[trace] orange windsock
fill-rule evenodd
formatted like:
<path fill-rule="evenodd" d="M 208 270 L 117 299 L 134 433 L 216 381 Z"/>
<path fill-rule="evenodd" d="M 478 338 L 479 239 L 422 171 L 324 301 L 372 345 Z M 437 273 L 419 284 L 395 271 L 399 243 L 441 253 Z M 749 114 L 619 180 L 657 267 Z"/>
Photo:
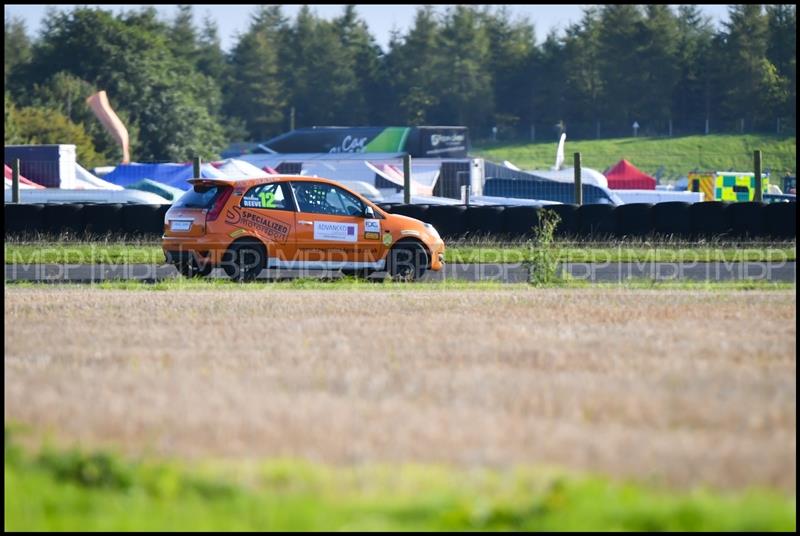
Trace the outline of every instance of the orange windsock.
<path fill-rule="evenodd" d="M 122 163 L 130 163 L 129 144 L 129 136 L 125 126 L 110 106 L 107 96 L 106 91 L 100 91 L 85 99 L 88 105 L 107 130 L 122 147 L 123 155 Z"/>

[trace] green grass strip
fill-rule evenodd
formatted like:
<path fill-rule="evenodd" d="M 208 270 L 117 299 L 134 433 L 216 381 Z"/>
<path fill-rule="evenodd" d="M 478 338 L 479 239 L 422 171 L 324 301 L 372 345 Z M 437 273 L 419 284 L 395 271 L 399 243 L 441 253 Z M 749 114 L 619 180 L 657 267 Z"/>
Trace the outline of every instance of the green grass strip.
<path fill-rule="evenodd" d="M 558 247 L 558 259 L 562 262 L 589 262 L 593 263 L 620 262 L 781 262 L 796 260 L 796 244 L 782 244 L 773 246 L 698 246 L 694 247 L 647 245 L 626 246 L 622 244 L 609 247 Z M 22 244 L 6 243 L 4 249 L 5 264 L 163 264 L 164 256 L 160 245 L 62 243 Z M 489 245 L 470 245 L 447 247 L 444 260 L 449 263 L 518 263 L 532 261 L 534 254 L 533 247 L 529 243 L 505 246 Z"/>
<path fill-rule="evenodd" d="M 186 462 L 153 459 L 129 460 L 108 452 L 45 448 L 35 457 L 11 443 L 6 426 L 5 457 L 5 529 L 10 531 L 231 530 L 451 530 L 523 530 L 527 531 L 606 530 L 657 531 L 795 531 L 796 521 L 795 498 L 770 490 L 757 489 L 728 493 L 700 489 L 685 491 L 611 480 L 600 476 L 573 475 L 553 468 L 463 469 L 433 465 L 365 465 L 337 467 L 294 460 L 274 460 L 263 462 Z"/>
<path fill-rule="evenodd" d="M 494 291 L 519 292 L 534 292 L 541 289 L 579 289 L 669 290 L 716 291 L 783 291 L 796 289 L 795 283 L 758 280 L 734 280 L 712 281 L 629 279 L 622 282 L 596 283 L 574 279 L 566 279 L 543 285 L 533 285 L 525 283 L 505 283 L 491 280 L 481 281 L 450 280 L 407 283 L 375 280 L 362 280 L 346 277 L 335 279 L 301 278 L 285 281 L 269 281 L 261 280 L 243 283 L 234 282 L 224 278 L 206 279 L 188 279 L 176 277 L 153 282 L 130 280 L 108 280 L 89 284 L 36 282 L 28 281 L 5 281 L 6 289 L 22 288 L 47 289 L 92 288 L 102 290 L 157 291 L 218 291 L 271 292 L 311 290 L 315 291 L 404 292 Z"/>

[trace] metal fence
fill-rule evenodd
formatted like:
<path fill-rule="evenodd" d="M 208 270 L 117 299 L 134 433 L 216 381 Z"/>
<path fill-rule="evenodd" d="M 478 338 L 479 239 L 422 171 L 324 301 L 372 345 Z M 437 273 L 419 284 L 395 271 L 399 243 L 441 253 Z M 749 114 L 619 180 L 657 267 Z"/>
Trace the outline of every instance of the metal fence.
<path fill-rule="evenodd" d="M 536 122 L 527 124 L 503 125 L 471 130 L 474 143 L 489 141 L 542 141 L 557 140 L 564 131 L 570 139 L 581 140 L 638 137 L 673 137 L 693 135 L 724 134 L 768 134 L 788 136 L 796 135 L 796 118 L 773 118 L 753 120 L 743 118 L 735 119 L 721 119 L 709 118 L 650 120 L 637 119 L 625 120 L 600 119 L 589 121 Z"/>
<path fill-rule="evenodd" d="M 568 151 L 558 170 L 554 169 L 556 144 L 552 144 L 552 153 L 519 151 L 512 153 L 514 161 L 496 162 L 483 158 L 441 159 L 410 159 L 410 177 L 407 189 L 404 155 L 359 153 L 345 154 L 250 155 L 250 160 L 228 160 L 202 164 L 198 169 L 201 177 L 243 178 L 278 173 L 321 177 L 336 180 L 377 203 L 457 204 L 468 205 L 543 205 L 555 203 L 577 203 L 573 152 Z M 709 150 L 702 145 L 685 145 L 669 150 L 657 148 L 628 153 L 624 141 L 600 151 L 581 153 L 581 203 L 617 205 L 627 203 L 692 202 L 716 200 L 755 201 L 755 163 L 753 150 L 739 149 L 728 152 Z M 123 203 L 170 204 L 190 188 L 189 179 L 199 174 L 194 163 L 146 162 L 87 170 L 71 162 L 20 160 L 20 201 L 38 203 Z M 796 156 L 784 150 L 771 149 L 763 152 L 761 160 L 762 192 L 772 195 L 789 194 L 785 177 L 795 175 Z M 749 196 L 719 197 L 713 189 L 692 189 L 688 179 L 693 173 L 733 176 L 733 183 L 720 186 L 748 190 Z M 6 166 L 6 202 L 12 202 L 11 180 Z M 784 199 L 764 197 L 768 201 Z"/>

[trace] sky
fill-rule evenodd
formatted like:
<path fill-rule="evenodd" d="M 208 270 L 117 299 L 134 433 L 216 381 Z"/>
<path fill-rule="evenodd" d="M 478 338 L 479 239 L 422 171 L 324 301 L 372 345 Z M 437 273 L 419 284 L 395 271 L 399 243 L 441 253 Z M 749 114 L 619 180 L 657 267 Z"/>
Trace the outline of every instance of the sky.
<path fill-rule="evenodd" d="M 418 5 L 360 5 L 356 8 L 359 14 L 367 23 L 378 44 L 386 50 L 393 27 L 404 33 L 412 23 Z M 515 17 L 527 16 L 535 25 L 537 40 L 541 43 L 551 29 L 562 30 L 572 23 L 580 20 L 583 5 L 508 5 L 510 11 Z M 206 13 L 216 20 L 218 27 L 223 49 L 229 51 L 235 43 L 237 34 L 246 31 L 254 5 L 196 5 L 194 8 L 196 24 L 200 25 Z M 5 4 L 5 18 L 15 16 L 24 20 L 29 33 L 36 35 L 40 29 L 40 24 L 48 5 L 11 5 Z M 727 5 L 699 5 L 704 14 L 708 15 L 716 25 L 727 19 Z M 311 5 L 312 10 L 316 11 L 319 16 L 329 19 L 341 15 L 344 5 Z M 172 19 L 176 12 L 176 7 L 172 5 L 155 5 L 162 18 Z M 115 13 L 125 9 L 135 9 L 143 5 L 89 5 L 89 7 L 102 7 Z M 283 12 L 292 19 L 300 9 L 301 5 L 283 5 Z M 55 9 L 70 10 L 75 5 L 56 5 Z M 443 12 L 448 5 L 438 5 L 435 10 Z"/>

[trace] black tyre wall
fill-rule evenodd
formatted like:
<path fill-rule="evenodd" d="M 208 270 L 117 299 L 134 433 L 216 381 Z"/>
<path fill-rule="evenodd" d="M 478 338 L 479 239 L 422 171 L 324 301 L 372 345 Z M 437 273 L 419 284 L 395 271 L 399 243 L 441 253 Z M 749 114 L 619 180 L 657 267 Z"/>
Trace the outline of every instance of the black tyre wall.
<path fill-rule="evenodd" d="M 690 204 L 686 202 L 675 201 L 654 204 L 652 210 L 654 229 L 656 234 L 664 236 L 673 236 L 677 238 L 687 238 L 691 235 L 689 212 Z"/>
<path fill-rule="evenodd" d="M 538 226 L 540 208 L 531 206 L 512 206 L 505 209 L 503 216 L 503 234 L 510 238 L 532 238 L 534 235 L 534 228 Z"/>
<path fill-rule="evenodd" d="M 710 239 L 715 237 L 726 236 L 729 234 L 730 230 L 725 214 L 725 210 L 729 203 L 716 201 L 694 203 L 689 208 L 689 214 L 691 234 L 693 238 L 703 238 Z"/>
<path fill-rule="evenodd" d="M 773 238 L 787 239 L 796 238 L 796 226 L 797 202 L 791 202 L 789 203 L 774 203 L 767 205 L 764 209 L 766 232 Z"/>
<path fill-rule="evenodd" d="M 503 228 L 503 219 L 504 207 L 500 206 L 471 206 L 466 208 L 466 222 L 468 234 L 472 236 L 497 235 L 501 233 Z"/>
<path fill-rule="evenodd" d="M 466 207 L 459 205 L 431 205 L 427 212 L 428 223 L 432 224 L 443 238 L 456 238 L 462 236 L 467 232 L 466 213 Z"/>
<path fill-rule="evenodd" d="M 63 233 L 70 233 L 72 234 L 83 233 L 85 225 L 84 218 L 84 204 L 71 203 L 69 204 L 50 204 L 44 206 L 42 214 L 43 224 L 45 231 L 49 234 L 57 235 Z"/>
<path fill-rule="evenodd" d="M 393 208 L 392 213 L 407 216 L 427 223 L 427 212 L 430 206 L 426 204 L 401 204 Z"/>
<path fill-rule="evenodd" d="M 632 203 L 615 207 L 614 211 L 615 223 L 615 236 L 620 237 L 632 236 L 633 237 L 640 237 L 651 235 L 654 231 L 653 215 L 652 213 L 653 205 L 649 203 Z"/>
<path fill-rule="evenodd" d="M 560 237 L 573 237 L 577 235 L 579 230 L 578 224 L 579 220 L 578 211 L 578 206 L 573 204 L 564 204 L 560 205 L 551 205 L 542 207 L 541 211 L 550 210 L 556 213 L 559 217 L 559 222 L 555 229 L 554 234 Z"/>
<path fill-rule="evenodd" d="M 590 204 L 581 206 L 577 208 L 578 218 L 578 230 L 581 237 L 604 237 L 614 235 L 616 224 L 614 214 L 615 206 L 604 204 Z"/>
<path fill-rule="evenodd" d="M 129 204 L 131 205 L 123 205 L 121 209 L 121 216 L 123 231 L 128 234 L 160 234 L 163 229 L 163 219 L 159 221 L 159 205 Z"/>
<path fill-rule="evenodd" d="M 102 235 L 108 233 L 118 233 L 122 231 L 121 210 L 122 204 L 107 203 L 109 204 L 84 205 L 84 213 L 85 233 L 92 235 Z"/>
<path fill-rule="evenodd" d="M 171 205 L 159 205 L 157 212 L 157 216 L 159 224 L 159 233 L 163 233 L 164 229 L 164 225 L 167 211 L 171 208 Z"/>
<path fill-rule="evenodd" d="M 30 233 L 41 232 L 43 228 L 42 218 L 43 204 L 5 204 L 4 209 L 4 225 L 5 233 Z"/>
<path fill-rule="evenodd" d="M 764 237 L 766 233 L 765 216 L 766 204 L 761 202 L 735 202 L 726 207 L 725 216 L 728 224 L 731 229 L 731 236 L 735 238 L 747 238 Z"/>

